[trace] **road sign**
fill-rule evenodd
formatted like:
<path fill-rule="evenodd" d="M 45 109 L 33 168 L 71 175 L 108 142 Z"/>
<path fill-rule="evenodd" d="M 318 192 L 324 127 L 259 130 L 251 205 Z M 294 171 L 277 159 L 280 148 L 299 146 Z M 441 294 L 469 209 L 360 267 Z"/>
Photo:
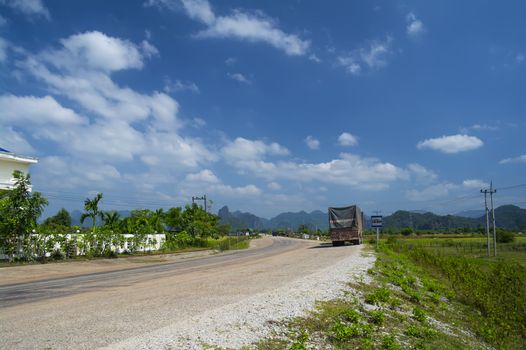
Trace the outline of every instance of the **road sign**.
<path fill-rule="evenodd" d="M 374 228 L 381 228 L 383 225 L 382 220 L 382 216 L 371 216 L 371 227 Z"/>

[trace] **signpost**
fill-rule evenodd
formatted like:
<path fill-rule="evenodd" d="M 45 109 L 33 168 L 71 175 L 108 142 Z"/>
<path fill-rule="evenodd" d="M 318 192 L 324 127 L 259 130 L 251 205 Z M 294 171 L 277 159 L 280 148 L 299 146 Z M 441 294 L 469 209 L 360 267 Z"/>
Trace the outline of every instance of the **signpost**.
<path fill-rule="evenodd" d="M 379 229 L 383 226 L 382 217 L 383 216 L 377 215 L 375 216 L 371 216 L 371 226 L 372 228 L 376 228 L 376 247 L 378 250 L 379 244 Z"/>

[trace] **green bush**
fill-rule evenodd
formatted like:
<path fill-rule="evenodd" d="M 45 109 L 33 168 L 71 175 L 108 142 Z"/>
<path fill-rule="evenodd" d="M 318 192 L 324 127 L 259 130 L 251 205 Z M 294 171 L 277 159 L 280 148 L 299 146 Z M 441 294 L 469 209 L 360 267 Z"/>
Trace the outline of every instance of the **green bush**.
<path fill-rule="evenodd" d="M 496 233 L 496 239 L 498 243 L 510 243 L 515 241 L 515 236 L 512 232 L 503 230 L 497 230 Z"/>

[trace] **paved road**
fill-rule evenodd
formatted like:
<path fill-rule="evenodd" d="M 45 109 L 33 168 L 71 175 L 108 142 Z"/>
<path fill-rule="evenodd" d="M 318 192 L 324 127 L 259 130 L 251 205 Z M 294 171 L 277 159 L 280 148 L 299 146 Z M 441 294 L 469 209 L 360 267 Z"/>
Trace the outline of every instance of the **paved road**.
<path fill-rule="evenodd" d="M 91 349 L 105 346 L 182 321 L 226 305 L 234 304 L 255 294 L 286 286 L 292 281 L 314 273 L 349 257 L 350 252 L 359 252 L 355 247 L 319 248 L 319 243 L 285 238 L 266 237 L 260 242 L 272 243 L 262 248 L 232 252 L 190 260 L 156 265 L 146 264 L 140 267 L 117 271 L 105 272 L 0 286 L 0 349 Z M 24 268 L 16 272 L 23 274 Z"/>
<path fill-rule="evenodd" d="M 120 286 L 129 286 L 135 283 L 158 279 L 167 276 L 174 276 L 212 268 L 219 266 L 226 268 L 230 265 L 239 264 L 264 257 L 268 258 L 309 244 L 308 242 L 299 240 L 275 238 L 273 244 L 259 249 L 241 250 L 184 261 L 178 261 L 132 268 L 120 269 L 113 271 L 107 271 L 25 283 L 19 283 L 0 286 L 0 308 L 6 307 L 48 299 L 57 298 L 89 291 Z"/>

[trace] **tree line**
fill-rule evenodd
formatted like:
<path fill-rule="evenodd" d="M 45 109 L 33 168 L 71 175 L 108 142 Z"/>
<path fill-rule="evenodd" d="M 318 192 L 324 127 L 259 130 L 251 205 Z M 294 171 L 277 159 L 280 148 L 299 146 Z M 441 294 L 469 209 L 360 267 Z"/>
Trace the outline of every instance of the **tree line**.
<path fill-rule="evenodd" d="M 230 226 L 220 224 L 218 216 L 208 213 L 195 204 L 163 210 L 137 209 L 132 211 L 130 217 L 121 217 L 118 212 L 101 210 L 100 206 L 103 200 L 103 193 L 98 193 L 92 198 L 86 198 L 80 223 L 89 222 L 90 228 L 73 226 L 69 212 L 63 208 L 39 225 L 38 220 L 49 202 L 40 192 L 30 192 L 30 176 L 16 170 L 13 174 L 15 181 L 14 189 L 0 192 L 0 252 L 10 260 L 34 260 L 45 259 L 50 253 L 52 258 L 59 259 L 74 256 L 78 254 L 89 256 L 114 256 L 126 246 L 126 253 L 134 253 L 158 245 L 157 237 L 163 237 L 162 250 L 174 250 L 192 247 L 207 247 L 212 239 L 218 240 L 229 232 Z"/>

